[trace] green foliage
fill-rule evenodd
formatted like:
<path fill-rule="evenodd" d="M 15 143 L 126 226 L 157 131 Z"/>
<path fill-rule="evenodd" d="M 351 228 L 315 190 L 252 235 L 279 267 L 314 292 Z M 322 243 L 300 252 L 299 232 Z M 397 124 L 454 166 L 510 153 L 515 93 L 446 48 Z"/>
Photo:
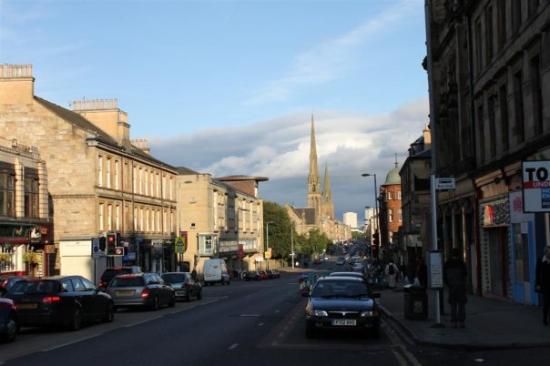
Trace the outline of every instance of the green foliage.
<path fill-rule="evenodd" d="M 309 255 L 320 254 L 329 247 L 332 243 L 330 239 L 323 233 L 322 233 L 317 229 L 312 229 L 307 237 L 303 236 L 299 236 L 297 242 L 298 244 L 296 252 Z"/>
<path fill-rule="evenodd" d="M 264 201 L 263 217 L 264 221 L 264 240 L 265 246 L 267 249 L 266 230 L 267 222 L 271 222 L 269 225 L 269 245 L 272 249 L 272 258 L 287 258 L 290 254 L 291 250 L 291 234 L 292 224 L 285 208 L 277 203 L 266 201 Z"/>
<path fill-rule="evenodd" d="M 356 240 L 359 239 L 367 239 L 368 236 L 367 233 L 364 232 L 352 231 L 352 239 Z"/>

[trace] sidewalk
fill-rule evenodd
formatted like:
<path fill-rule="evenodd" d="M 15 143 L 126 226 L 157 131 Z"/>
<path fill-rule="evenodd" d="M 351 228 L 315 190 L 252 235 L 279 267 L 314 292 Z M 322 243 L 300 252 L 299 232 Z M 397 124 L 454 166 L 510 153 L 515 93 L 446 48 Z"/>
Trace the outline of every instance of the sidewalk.
<path fill-rule="evenodd" d="M 449 311 L 451 306 L 445 301 L 445 315 L 440 316 L 445 328 L 433 328 L 433 291 L 428 291 L 428 314 L 429 319 L 421 321 L 404 319 L 404 294 L 401 288 L 397 290 L 385 290 L 381 291 L 380 307 L 385 316 L 396 323 L 412 338 L 418 343 L 422 344 L 442 347 L 474 349 L 517 348 L 524 348 L 544 346 L 550 346 L 550 326 L 542 326 L 542 311 L 540 307 L 523 305 L 503 300 L 498 300 L 469 295 L 466 307 L 466 329 L 456 329 L 451 327 Z"/>

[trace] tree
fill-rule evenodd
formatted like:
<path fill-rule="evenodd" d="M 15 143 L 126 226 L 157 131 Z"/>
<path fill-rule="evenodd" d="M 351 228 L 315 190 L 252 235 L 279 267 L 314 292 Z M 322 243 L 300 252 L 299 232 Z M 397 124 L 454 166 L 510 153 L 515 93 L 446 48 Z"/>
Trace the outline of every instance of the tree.
<path fill-rule="evenodd" d="M 291 242 L 291 233 L 292 227 L 290 219 L 286 210 L 284 207 L 276 203 L 268 201 L 264 201 L 263 217 L 264 221 L 264 243 L 267 250 L 266 227 L 269 221 L 269 245 L 272 249 L 272 258 L 286 258 L 290 256 Z"/>
<path fill-rule="evenodd" d="M 307 237 L 303 236 L 299 236 L 297 242 L 297 252 L 308 255 L 319 254 L 326 250 L 332 242 L 325 234 L 319 231 L 319 229 L 313 229 L 309 231 L 309 232 Z"/>

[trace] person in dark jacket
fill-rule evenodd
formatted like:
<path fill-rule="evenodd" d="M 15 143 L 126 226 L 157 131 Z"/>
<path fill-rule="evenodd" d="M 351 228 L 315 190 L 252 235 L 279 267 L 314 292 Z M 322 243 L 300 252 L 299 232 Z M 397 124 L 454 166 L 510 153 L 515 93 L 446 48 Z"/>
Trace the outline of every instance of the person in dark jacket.
<path fill-rule="evenodd" d="M 542 297 L 543 307 L 543 324 L 548 326 L 548 317 L 550 309 L 550 246 L 546 246 L 544 251 L 544 255 L 537 261 L 536 274 L 536 291 L 541 293 Z"/>
<path fill-rule="evenodd" d="M 449 303 L 451 306 L 451 321 L 454 327 L 464 328 L 465 316 L 465 305 L 467 301 L 466 290 L 467 274 L 467 270 L 459 249 L 456 248 L 451 251 L 451 257 L 446 262 L 444 266 L 444 281 L 448 288 L 449 292 Z"/>

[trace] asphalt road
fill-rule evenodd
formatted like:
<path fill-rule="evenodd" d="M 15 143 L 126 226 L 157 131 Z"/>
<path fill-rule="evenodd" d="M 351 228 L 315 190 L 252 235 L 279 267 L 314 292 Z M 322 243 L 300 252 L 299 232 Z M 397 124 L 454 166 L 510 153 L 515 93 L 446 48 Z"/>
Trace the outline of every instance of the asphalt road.
<path fill-rule="evenodd" d="M 0 364 L 15 365 L 109 365 L 294 365 L 330 365 L 363 363 L 367 360 L 370 365 L 399 365 L 418 364 L 397 336 L 383 324 L 380 339 L 362 338 L 354 335 L 329 334 L 314 340 L 306 339 L 304 333 L 303 311 L 305 300 L 298 295 L 297 274 L 284 274 L 281 279 L 258 282 L 234 282 L 229 286 L 205 287 L 203 300 L 189 303 L 180 303 L 173 309 L 164 309 L 158 312 L 136 311 L 118 313 L 114 323 L 89 326 L 77 332 L 25 330 L 14 344 L 0 344 Z"/>

